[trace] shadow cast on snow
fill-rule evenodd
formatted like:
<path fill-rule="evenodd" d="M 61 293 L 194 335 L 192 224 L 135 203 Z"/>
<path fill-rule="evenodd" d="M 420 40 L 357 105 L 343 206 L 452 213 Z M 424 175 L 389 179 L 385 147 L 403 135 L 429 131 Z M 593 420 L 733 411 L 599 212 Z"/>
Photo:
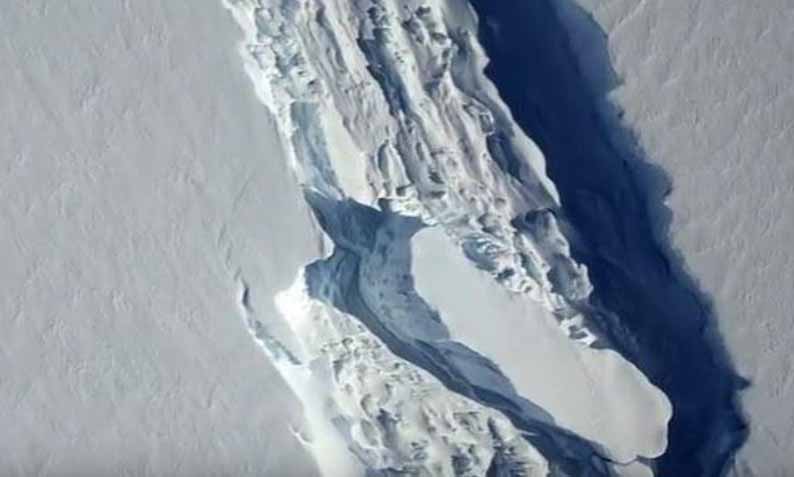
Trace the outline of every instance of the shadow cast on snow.
<path fill-rule="evenodd" d="M 593 456 L 603 456 L 608 453 L 599 445 L 558 426 L 551 415 L 519 394 L 508 377 L 502 374 L 497 365 L 463 344 L 453 340 L 441 317 L 416 291 L 411 275 L 411 238 L 425 225 L 417 218 L 401 216 L 390 211 L 385 201 L 380 210 L 349 200 L 337 200 L 312 191 L 306 191 L 306 198 L 319 224 L 334 243 L 333 253 L 326 258 L 317 260 L 306 267 L 306 278 L 309 295 L 355 318 L 382 341 L 398 357 L 430 373 L 448 389 L 487 408 L 498 410 L 507 417 L 532 445 L 548 458 L 551 466 L 563 475 L 590 476 L 609 475 L 602 463 L 598 464 Z M 469 369 L 476 369 L 488 384 L 498 386 L 486 388 L 471 379 L 461 366 L 464 361 Z M 428 328 L 415 334 L 406 326 L 408 314 Z M 505 475 L 509 468 L 494 462 L 489 475 Z M 389 256 L 400 256 L 403 260 L 390 260 Z"/>
<path fill-rule="evenodd" d="M 726 474 L 736 450 L 746 441 L 747 427 L 736 402 L 738 391 L 749 384 L 737 375 L 720 336 L 711 302 L 688 272 L 684 258 L 671 247 L 668 238 L 672 213 L 663 203 L 673 184 L 665 172 L 649 162 L 630 128 L 623 124 L 621 110 L 607 101 L 607 94 L 620 84 L 609 59 L 605 34 L 590 16 L 570 0 L 470 0 L 481 19 L 480 38 L 491 60 L 486 71 L 524 131 L 540 146 L 546 156 L 547 172 L 561 193 L 563 222 L 568 224 L 575 258 L 587 265 L 595 288 L 594 301 L 621 318 L 607 332 L 613 344 L 667 394 L 674 407 L 667 452 L 657 460 L 659 476 L 717 476 Z"/>

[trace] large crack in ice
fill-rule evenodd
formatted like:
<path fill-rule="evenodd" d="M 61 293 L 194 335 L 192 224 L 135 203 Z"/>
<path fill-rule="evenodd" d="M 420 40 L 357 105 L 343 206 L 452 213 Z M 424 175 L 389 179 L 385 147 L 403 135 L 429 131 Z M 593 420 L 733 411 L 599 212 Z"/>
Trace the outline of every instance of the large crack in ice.
<path fill-rule="evenodd" d="M 549 173 L 560 193 L 566 218 L 580 231 L 573 255 L 590 267 L 589 275 L 595 286 L 594 298 L 621 316 L 620 336 L 611 341 L 665 392 L 674 406 L 667 451 L 657 462 L 661 476 L 722 476 L 747 437 L 747 423 L 743 421 L 736 396 L 744 384 L 720 341 L 717 318 L 681 256 L 670 246 L 667 228 L 670 214 L 662 196 L 672 185 L 664 172 L 652 164 L 629 125 L 622 122 L 619 107 L 608 100 L 621 82 L 611 67 L 606 33 L 574 0 L 502 1 L 470 0 L 483 19 L 480 38 L 492 60 L 487 71 L 514 112 L 517 122 L 544 149 Z"/>
<path fill-rule="evenodd" d="M 241 52 L 259 97 L 277 118 L 292 167 L 333 251 L 329 256 L 305 267 L 293 288 L 280 296 L 279 304 L 300 349 L 289 349 L 245 308 L 247 326 L 303 400 L 316 434 L 308 440 L 327 475 L 356 475 L 363 468 L 383 473 L 416 472 L 420 475 L 523 475 L 595 475 L 621 474 L 623 465 L 656 457 L 664 450 L 670 410 L 668 400 L 633 366 L 608 347 L 622 329 L 616 317 L 590 304 L 591 287 L 586 268 L 571 258 L 569 243 L 557 220 L 559 205 L 556 189 L 546 176 L 543 154 L 516 126 L 491 83 L 483 75 L 486 59 L 476 40 L 477 23 L 467 3 L 457 0 L 226 0 L 226 5 L 247 35 Z M 499 286 L 506 300 L 529 300 L 541 311 L 525 314 L 510 311 L 510 318 L 545 323 L 523 331 L 529 347 L 536 332 L 555 345 L 545 362 L 496 361 L 499 350 L 457 339 L 462 328 L 448 328 L 461 316 L 426 302 L 413 287 L 411 241 L 415 232 L 426 225 L 444 231 L 444 247 L 459 249 L 470 266 Z M 562 375 L 565 385 L 549 393 L 534 379 L 543 365 Z M 582 409 L 555 405 L 571 389 L 583 390 L 575 401 Z M 328 461 L 327 454 L 345 447 L 357 458 Z M 510 321 L 497 316 L 491 325 L 507 331 Z M 446 416 L 441 434 L 428 416 Z M 456 414 L 473 416 L 464 423 L 456 421 Z"/>
<path fill-rule="evenodd" d="M 417 219 L 380 211 L 351 201 L 337 202 L 311 193 L 309 200 L 322 225 L 335 245 L 334 253 L 326 260 L 317 262 L 306 268 L 310 295 L 331 304 L 337 309 L 356 318 L 384 342 L 393 353 L 416 366 L 429 372 L 448 389 L 482 405 L 499 411 L 509 418 L 533 446 L 542 452 L 558 475 L 601 475 L 592 470 L 591 458 L 599 453 L 594 445 L 555 425 L 551 416 L 519 394 L 508 377 L 504 376 L 497 365 L 465 344 L 454 340 L 441 317 L 416 293 L 410 273 L 411 263 L 410 240 L 422 225 Z"/>
<path fill-rule="evenodd" d="M 578 304 L 582 307 L 591 288 L 584 268 L 570 260 L 567 242 L 557 230 L 553 214 L 558 205 L 554 187 L 545 176 L 542 153 L 516 128 L 492 86 L 483 77 L 484 60 L 470 28 L 447 29 L 441 8 L 432 9 L 418 1 L 292 2 L 230 2 L 238 20 L 251 32 L 246 54 L 248 72 L 256 78 L 260 97 L 278 117 L 288 137 L 299 179 L 304 184 L 337 197 L 345 195 L 367 204 L 377 197 L 393 198 L 395 209 L 407 215 L 416 215 L 431 223 L 441 223 L 477 262 L 514 291 L 529 293 L 559 311 L 561 318 L 572 318 Z M 523 220 L 528 212 L 545 220 Z M 333 158 L 327 151 L 327 143 L 333 142 Z M 517 223 L 531 233 L 518 234 Z M 504 174 L 500 163 L 517 174 Z"/>

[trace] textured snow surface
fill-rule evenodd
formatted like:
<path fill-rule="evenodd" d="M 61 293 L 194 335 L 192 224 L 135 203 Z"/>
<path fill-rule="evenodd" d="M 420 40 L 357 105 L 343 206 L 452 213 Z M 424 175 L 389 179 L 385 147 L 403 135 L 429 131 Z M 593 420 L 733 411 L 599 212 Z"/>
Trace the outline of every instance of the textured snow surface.
<path fill-rule="evenodd" d="M 295 269 L 317 254 L 308 219 L 275 133 L 275 123 L 253 95 L 234 48 L 240 33 L 217 2 L 97 1 L 5 2 L 0 10 L 0 78 L 0 284 L 0 476 L 236 476 L 271 475 L 304 477 L 316 474 L 311 456 L 291 437 L 290 428 L 302 426 L 300 405 L 240 325 L 241 276 L 251 288 L 251 302 L 264 316 L 277 313 L 271 297 L 294 281 Z"/>
<path fill-rule="evenodd" d="M 401 471 L 429 475 L 500 475 L 518 467 L 537 475 L 607 475 L 609 469 L 630 476 L 648 468 L 637 459 L 651 460 L 664 452 L 671 403 L 637 368 L 613 350 L 603 330 L 605 313 L 590 303 L 591 286 L 586 269 L 571 257 L 568 242 L 555 218 L 559 207 L 557 191 L 546 176 L 543 153 L 520 131 L 483 72 L 486 60 L 476 38 L 477 24 L 468 3 L 457 1 L 265 1 L 229 0 L 224 3 L 246 34 L 240 52 L 258 97 L 277 118 L 290 161 L 323 234 L 326 253 L 299 271 L 296 283 L 278 299 L 287 330 L 273 330 L 269 323 L 247 319 L 250 331 L 301 399 L 314 429 L 302 437 L 327 475 L 358 474 L 362 467 L 383 475 Z M 344 441 L 356 459 L 329 460 L 329 452 Z M 520 343 L 500 348 L 498 341 L 513 332 Z M 478 291 L 483 294 L 455 302 L 454 294 Z M 474 315 L 477 303 L 492 316 Z M 413 283 L 418 269 L 423 274 L 419 289 Z M 436 286 L 425 297 L 427 276 Z M 429 242 L 421 230 L 432 228 Z M 493 332 L 477 335 L 478 326 Z M 470 417 L 456 424 L 456 414 Z"/>
<path fill-rule="evenodd" d="M 731 468 L 734 476 L 782 477 L 794 475 L 794 317 L 794 260 L 789 241 L 794 231 L 794 49 L 794 3 L 788 0 L 756 2 L 727 2 L 716 0 L 577 0 L 607 33 L 608 51 L 622 84 L 609 96 L 625 113 L 624 120 L 636 131 L 648 159 L 668 172 L 673 186 L 665 203 L 672 212 L 669 237 L 705 293 L 712 299 L 717 325 L 739 373 L 751 383 L 742 393 L 740 402 L 749 424 L 749 436 Z"/>
<path fill-rule="evenodd" d="M 312 279 L 301 273 L 293 287 L 278 296 L 276 300 L 294 332 L 301 340 L 299 350 L 292 363 L 278 362 L 281 368 L 307 363 L 306 368 L 283 370 L 287 379 L 294 382 L 309 412 L 319 414 L 320 432 L 305 438 L 313 448 L 323 471 L 329 475 L 363 475 L 364 469 L 395 470 L 422 475 L 484 476 L 497 461 L 501 472 L 521 472 L 529 477 L 547 475 L 548 467 L 545 461 L 510 424 L 506 417 L 451 392 L 429 373 L 397 357 L 371 332 L 354 317 L 337 310 L 322 297 L 312 298 Z M 318 263 L 307 273 L 316 274 L 326 264 Z"/>

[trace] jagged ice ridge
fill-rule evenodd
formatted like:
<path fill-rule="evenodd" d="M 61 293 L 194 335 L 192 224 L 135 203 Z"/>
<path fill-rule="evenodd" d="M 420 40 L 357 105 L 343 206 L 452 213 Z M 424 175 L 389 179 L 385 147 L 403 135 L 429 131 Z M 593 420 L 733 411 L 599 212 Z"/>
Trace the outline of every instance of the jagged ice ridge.
<path fill-rule="evenodd" d="M 302 435 L 326 475 L 392 475 L 401 471 L 423 475 L 649 475 L 648 461 L 664 452 L 671 408 L 667 399 L 636 367 L 612 350 L 599 328 L 605 312 L 594 307 L 586 268 L 572 259 L 563 223 L 558 220 L 559 196 L 545 173 L 543 154 L 518 127 L 483 72 L 487 59 L 476 39 L 477 19 L 463 0 L 226 0 L 225 4 L 246 34 L 240 51 L 259 98 L 278 120 L 285 150 L 317 222 L 327 253 L 297 272 L 296 283 L 276 299 L 291 336 L 278 336 L 249 309 L 242 310 L 246 325 L 305 405 L 311 435 Z M 471 288 L 468 298 L 494 304 L 486 321 L 477 323 L 449 299 L 458 289 Z M 416 283 L 427 283 L 428 262 L 443 264 L 440 280 L 446 284 L 426 296 Z M 520 342 L 527 352 L 506 354 L 504 340 Z M 475 326 L 489 327 L 491 339 L 480 338 Z"/>

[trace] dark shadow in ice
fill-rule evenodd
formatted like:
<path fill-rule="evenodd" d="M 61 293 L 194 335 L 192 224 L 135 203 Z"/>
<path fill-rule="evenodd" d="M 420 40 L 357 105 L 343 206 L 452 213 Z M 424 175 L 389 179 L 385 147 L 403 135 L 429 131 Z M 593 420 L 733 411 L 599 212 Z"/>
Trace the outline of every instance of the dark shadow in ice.
<path fill-rule="evenodd" d="M 308 190 L 306 197 L 320 225 L 335 245 L 331 257 L 316 261 L 306 267 L 306 278 L 309 294 L 356 318 L 397 356 L 429 372 L 449 389 L 486 407 L 501 411 L 549 461 L 557 475 L 593 477 L 610 475 L 600 457 L 606 453 L 598 445 L 555 425 L 552 416 L 517 393 L 509 379 L 501 373 L 497 365 L 463 344 L 452 342 L 443 320 L 416 292 L 411 274 L 411 255 L 410 240 L 424 225 L 417 219 L 398 215 L 388 211 L 388 204 L 383 200 L 380 210 L 349 200 L 337 200 Z M 470 369 L 476 368 L 483 381 L 492 385 L 487 389 L 478 385 L 477 378 L 463 372 L 456 363 L 463 363 Z"/>
<path fill-rule="evenodd" d="M 620 84 L 610 64 L 604 32 L 588 14 L 568 0 L 471 0 L 481 20 L 480 38 L 491 60 L 487 72 L 520 125 L 545 153 L 548 173 L 560 192 L 563 209 L 560 213 L 571 231 L 575 258 L 587 265 L 595 288 L 594 302 L 618 316 L 608 333 L 613 344 L 671 398 L 674 408 L 667 451 L 657 462 L 659 476 L 721 476 L 731 462 L 736 450 L 746 439 L 746 426 L 736 403 L 737 392 L 748 383 L 737 376 L 718 332 L 712 305 L 691 276 L 682 257 L 671 248 L 668 237 L 671 214 L 663 202 L 672 185 L 668 176 L 659 168 L 648 163 L 632 131 L 621 122 L 622 113 L 606 103 L 606 94 Z"/>

